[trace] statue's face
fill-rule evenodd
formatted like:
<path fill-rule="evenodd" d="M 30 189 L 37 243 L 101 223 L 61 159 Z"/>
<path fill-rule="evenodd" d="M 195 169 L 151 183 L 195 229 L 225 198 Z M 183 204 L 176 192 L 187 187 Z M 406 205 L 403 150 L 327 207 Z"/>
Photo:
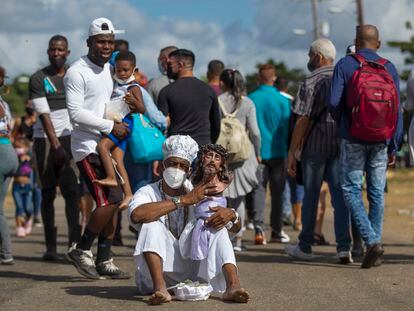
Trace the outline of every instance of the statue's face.
<path fill-rule="evenodd" d="M 218 153 L 209 150 L 203 154 L 202 162 L 203 170 L 203 174 L 206 175 L 216 175 L 223 168 L 221 168 L 223 160 L 223 157 Z"/>

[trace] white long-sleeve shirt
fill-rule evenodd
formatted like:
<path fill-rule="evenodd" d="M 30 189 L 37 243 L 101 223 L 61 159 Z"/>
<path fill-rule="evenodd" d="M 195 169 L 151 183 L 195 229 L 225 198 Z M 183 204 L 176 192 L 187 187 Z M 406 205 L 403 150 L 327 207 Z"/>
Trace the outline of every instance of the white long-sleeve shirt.
<path fill-rule="evenodd" d="M 92 63 L 85 55 L 77 61 L 73 63 L 66 73 L 64 80 L 66 95 L 67 106 L 73 129 L 71 137 L 71 145 L 73 157 L 76 162 L 80 161 L 90 154 L 95 153 L 97 144 L 100 139 L 102 134 L 108 134 L 112 131 L 113 125 L 113 121 L 104 119 L 105 104 L 109 102 L 113 89 L 113 81 L 111 75 L 110 64 L 106 63 L 103 68 Z"/>

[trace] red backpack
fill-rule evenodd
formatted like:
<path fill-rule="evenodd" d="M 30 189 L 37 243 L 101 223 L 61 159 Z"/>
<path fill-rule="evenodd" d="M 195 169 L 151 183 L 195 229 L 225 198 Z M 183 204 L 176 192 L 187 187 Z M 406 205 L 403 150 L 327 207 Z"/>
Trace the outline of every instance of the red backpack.
<path fill-rule="evenodd" d="M 388 61 L 382 58 L 374 61 L 367 60 L 359 54 L 353 55 L 359 63 L 359 67 L 353 75 L 348 85 L 347 98 L 347 105 L 350 110 L 350 135 L 355 138 L 365 141 L 374 142 L 384 141 L 392 137 L 396 129 L 396 125 L 398 116 L 398 93 L 392 77 L 386 69 L 385 65 Z"/>

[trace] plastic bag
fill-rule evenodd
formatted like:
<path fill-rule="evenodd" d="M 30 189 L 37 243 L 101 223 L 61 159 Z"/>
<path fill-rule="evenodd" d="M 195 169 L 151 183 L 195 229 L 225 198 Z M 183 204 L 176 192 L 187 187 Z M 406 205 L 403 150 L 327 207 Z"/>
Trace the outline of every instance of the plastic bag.
<path fill-rule="evenodd" d="M 130 110 L 128 106 L 123 99 L 123 97 L 119 97 L 112 100 L 105 105 L 105 118 L 109 120 L 112 120 L 116 122 L 121 122 L 124 117 L 130 112 Z"/>
<path fill-rule="evenodd" d="M 197 282 L 187 281 L 185 282 L 179 283 L 175 286 L 171 288 L 174 292 L 177 299 L 183 301 L 204 301 L 208 299 L 210 294 L 213 290 L 212 286 L 209 284 L 205 284 Z"/>

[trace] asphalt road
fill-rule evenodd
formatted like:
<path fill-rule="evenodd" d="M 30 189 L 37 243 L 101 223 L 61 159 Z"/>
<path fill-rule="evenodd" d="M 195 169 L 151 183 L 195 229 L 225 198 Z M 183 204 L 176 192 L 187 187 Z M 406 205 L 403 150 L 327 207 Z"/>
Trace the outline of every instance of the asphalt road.
<path fill-rule="evenodd" d="M 359 262 L 346 266 L 336 264 L 334 246 L 314 247 L 314 253 L 319 256 L 312 262 L 305 263 L 290 260 L 283 250 L 283 244 L 269 244 L 265 246 L 256 246 L 251 243 L 252 233 L 248 231 L 245 235 L 247 250 L 237 256 L 242 285 L 251 293 L 251 301 L 244 305 L 236 305 L 222 302 L 218 297 L 211 297 L 207 302 L 173 302 L 159 307 L 147 306 L 146 301 L 148 297 L 142 297 L 137 294 L 134 284 L 134 279 L 118 281 L 109 280 L 89 281 L 79 275 L 73 266 L 66 262 L 63 255 L 66 250 L 66 229 L 62 199 L 57 200 L 58 250 L 62 255 L 62 260 L 55 263 L 46 263 L 41 260 L 43 249 L 43 228 L 36 228 L 30 237 L 19 239 L 14 236 L 14 212 L 12 208 L 6 209 L 13 236 L 13 250 L 15 261 L 13 266 L 0 265 L 0 310 L 56 310 L 143 310 L 149 308 L 176 310 L 301 310 L 414 310 L 414 245 L 411 237 L 394 236 L 391 230 L 384 231 L 385 262 L 381 267 L 365 270 L 359 269 Z M 124 217 L 124 241 L 127 247 L 113 247 L 117 264 L 134 275 L 134 263 L 132 257 L 134 239 L 127 229 L 126 220 Z M 327 214 L 324 229 L 329 240 L 332 241 L 332 216 L 330 210 Z M 288 233 L 296 240 L 297 233 L 287 229 Z"/>

